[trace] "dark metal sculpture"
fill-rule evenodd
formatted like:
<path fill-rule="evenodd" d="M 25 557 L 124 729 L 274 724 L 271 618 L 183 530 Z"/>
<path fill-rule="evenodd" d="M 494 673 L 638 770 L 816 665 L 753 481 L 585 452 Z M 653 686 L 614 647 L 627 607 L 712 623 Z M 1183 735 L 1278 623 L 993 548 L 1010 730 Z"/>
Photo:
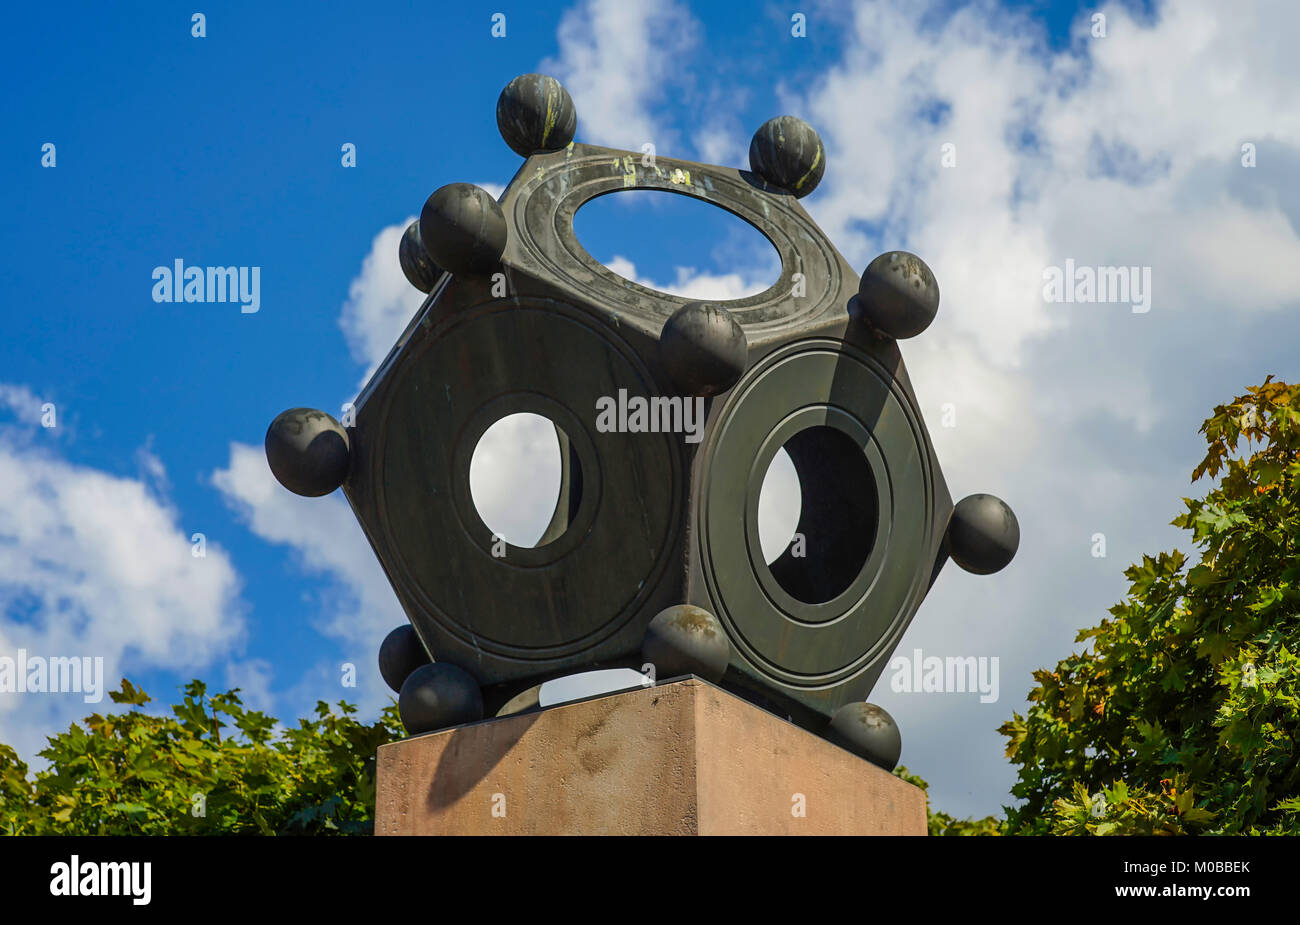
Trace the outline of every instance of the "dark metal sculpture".
<path fill-rule="evenodd" d="M 568 93 L 550 77 L 525 74 L 504 88 L 496 112 L 501 135 L 526 160 L 498 202 L 479 187 L 456 182 L 433 193 L 402 241 L 399 258 L 408 280 L 430 296 L 356 402 L 355 426 L 345 429 L 323 412 L 295 408 L 276 419 L 266 437 L 268 461 L 282 485 L 303 495 L 321 495 L 341 485 L 412 623 L 386 639 L 379 662 L 412 734 L 535 705 L 537 684 L 580 669 L 655 665 L 659 679 L 690 672 L 721 684 L 888 767 L 898 761 L 899 732 L 885 711 L 863 703 L 947 557 L 973 573 L 997 572 L 1014 556 L 1020 533 L 1011 509 L 990 495 L 974 495 L 953 507 L 895 340 L 921 333 L 935 317 L 940 293 L 928 266 L 912 254 L 893 252 L 875 258 L 859 278 L 796 201 L 814 190 L 825 169 L 825 150 L 812 127 L 788 115 L 763 124 L 750 144 L 751 171 L 659 158 L 572 142 L 577 117 Z M 781 255 L 781 279 L 760 295 L 719 303 L 691 302 L 623 280 L 586 253 L 572 231 L 573 214 L 595 196 L 631 188 L 665 190 L 717 204 L 762 230 Z M 469 464 L 477 441 L 494 421 L 519 411 L 543 415 L 558 425 L 565 485 L 549 529 L 535 548 L 505 547 L 482 521 L 469 494 Z M 705 401 L 704 439 L 694 444 L 673 433 L 600 432 L 595 426 L 597 400 L 621 392 L 647 398 Z M 795 542 L 769 567 L 760 549 L 757 512 L 760 488 L 772 457 L 784 446 L 799 473 L 803 506 Z"/>

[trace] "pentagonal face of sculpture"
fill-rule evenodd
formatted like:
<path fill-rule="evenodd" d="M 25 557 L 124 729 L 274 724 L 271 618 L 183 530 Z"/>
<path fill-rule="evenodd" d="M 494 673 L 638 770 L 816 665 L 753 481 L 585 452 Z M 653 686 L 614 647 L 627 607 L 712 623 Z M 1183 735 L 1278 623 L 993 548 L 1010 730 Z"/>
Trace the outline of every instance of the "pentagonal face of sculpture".
<path fill-rule="evenodd" d="M 569 667 L 582 667 L 637 650 L 647 619 L 667 600 L 680 600 L 685 588 L 681 570 L 669 574 L 675 551 L 680 560 L 685 493 L 680 439 L 670 434 L 599 433 L 594 426 L 595 396 L 652 393 L 656 387 L 645 362 L 596 315 L 569 302 L 537 297 L 489 298 L 483 288 L 453 281 L 441 292 L 438 317 L 415 331 L 356 415 L 357 471 L 347 491 L 411 619 L 436 660 L 458 663 L 484 684 L 545 675 Z M 562 494 L 550 527 L 536 547 L 515 547 L 494 534 L 481 517 L 470 494 L 469 465 L 480 438 L 497 421 L 517 413 L 535 413 L 555 423 L 563 450 Z"/>
<path fill-rule="evenodd" d="M 946 520 L 952 506 L 912 393 L 892 345 L 819 336 L 794 339 L 758 358 L 721 404 L 701 454 L 702 481 L 695 516 L 699 569 L 709 608 L 721 619 L 733 643 L 732 673 L 743 686 L 775 692 L 823 716 L 868 693 L 927 590 L 941 549 Z M 799 523 L 786 550 L 768 565 L 760 545 L 758 507 L 763 481 L 776 454 L 784 448 L 798 473 L 801 498 Z"/>

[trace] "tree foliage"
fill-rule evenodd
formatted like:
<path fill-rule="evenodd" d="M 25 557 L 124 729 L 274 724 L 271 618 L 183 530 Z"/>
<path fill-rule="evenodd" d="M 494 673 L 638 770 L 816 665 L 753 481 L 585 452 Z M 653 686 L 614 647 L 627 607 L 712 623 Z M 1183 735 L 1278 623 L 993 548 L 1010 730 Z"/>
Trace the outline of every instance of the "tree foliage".
<path fill-rule="evenodd" d="M 1035 673 L 1027 716 L 1016 715 L 999 729 L 1008 739 L 1007 757 L 1020 768 L 1012 794 L 1025 802 L 1008 812 L 1006 832 L 1032 834 L 1300 834 L 1300 558 L 1300 387 L 1268 380 L 1215 411 L 1202 427 L 1209 449 L 1191 479 L 1222 477 L 1203 499 L 1184 499 L 1186 510 L 1172 523 L 1188 531 L 1200 557 L 1194 564 L 1180 551 L 1145 557 L 1125 573 L 1131 584 L 1127 599 L 1110 610 L 1111 618 L 1079 633 L 1076 642 L 1092 641 L 1088 650 Z"/>
<path fill-rule="evenodd" d="M 376 722 L 368 726 L 354 719 L 355 707 L 340 701 L 337 713 L 323 701 L 317 704 L 315 717 L 281 729 L 273 717 L 243 707 L 237 689 L 209 696 L 205 685 L 196 679 L 185 687 L 182 703 L 171 706 L 171 716 L 150 715 L 141 709 L 152 698 L 125 678 L 110 699 L 129 708 L 125 712 L 108 715 L 95 714 L 50 739 L 41 755 L 50 765 L 32 776 L 12 748 L 0 744 L 0 831 L 9 834 L 129 835 L 198 834 L 364 834 L 373 828 L 376 748 L 404 735 L 394 705 L 387 707 Z"/>

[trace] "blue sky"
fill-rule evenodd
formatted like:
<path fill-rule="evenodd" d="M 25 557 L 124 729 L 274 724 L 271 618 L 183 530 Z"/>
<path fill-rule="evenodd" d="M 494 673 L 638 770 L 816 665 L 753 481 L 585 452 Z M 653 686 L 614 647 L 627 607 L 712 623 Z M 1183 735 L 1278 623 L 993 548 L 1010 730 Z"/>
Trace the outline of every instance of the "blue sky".
<path fill-rule="evenodd" d="M 260 447 L 267 423 L 283 408 L 308 404 L 338 413 L 420 301 L 396 268 L 396 235 L 434 189 L 452 181 L 505 185 L 520 163 L 495 131 L 494 101 L 510 77 L 539 69 L 562 79 L 576 100 L 579 140 L 742 167 L 751 132 L 768 117 L 788 112 L 812 122 L 828 145 L 827 178 L 804 204 L 855 266 L 888 249 L 914 249 L 934 268 L 945 298 L 933 330 L 903 346 L 955 496 L 991 490 L 1020 513 L 1027 546 L 1014 566 L 992 579 L 947 570 L 901 649 L 1001 657 L 1001 700 L 873 695 L 900 720 L 907 764 L 934 783 L 934 804 L 957 813 L 996 811 L 1012 781 L 994 728 L 1022 704 L 1032 668 L 1055 662 L 1122 594 L 1125 563 L 1182 539 L 1168 527 L 1198 456 L 1196 428 L 1212 407 L 1270 373 L 1293 378 L 1300 205 L 1287 182 L 1300 162 L 1293 57 L 1280 43 L 1290 4 L 1244 4 L 1230 17 L 1211 3 L 1105 5 L 1108 35 L 1087 35 L 1093 4 L 776 4 L 662 3 L 653 13 L 599 0 L 564 5 L 526 4 L 204 4 L 207 37 L 191 37 L 190 8 L 156 4 L 64 4 L 7 11 L 3 164 L 5 303 L 0 323 L 0 492 L 0 646 L 105 654 L 112 678 L 127 675 L 164 700 L 191 676 L 245 687 L 255 705 L 293 717 L 319 699 L 384 702 L 373 661 L 380 638 L 402 618 L 341 498 L 304 502 L 269 484 Z M 578 216 L 578 235 L 594 256 L 638 280 L 718 299 L 761 288 L 771 263 L 761 236 L 703 205 L 609 197 Z M 1156 297 L 1144 316 L 1113 305 L 1043 305 L 1041 271 L 1069 258 L 1094 265 L 1152 266 Z M 155 304 L 150 272 L 174 261 L 261 267 L 261 310 L 244 315 L 235 304 Z M 77 698 L 50 695 L 37 706 L 0 693 L 0 736 L 31 756 L 44 734 L 89 711 Z M 340 688 L 337 665 L 356 662 L 361 686 Z M 956 143 L 957 169 L 938 168 L 941 143 Z M 954 401 L 959 425 L 939 433 L 940 408 Z M 56 405 L 57 428 L 34 424 L 44 402 Z M 1240 165 L 1242 143 L 1259 144 L 1259 167 Z M 807 15 L 807 39 L 789 35 L 795 8 Z M 193 532 L 207 536 L 207 558 L 188 555 Z M 492 13 L 506 13 L 506 38 L 491 37 Z M 340 165 L 342 144 L 356 144 L 356 168 Z M 40 166 L 44 143 L 56 144 L 57 167 Z M 1108 537 L 1106 558 L 1089 553 L 1096 532 Z"/>

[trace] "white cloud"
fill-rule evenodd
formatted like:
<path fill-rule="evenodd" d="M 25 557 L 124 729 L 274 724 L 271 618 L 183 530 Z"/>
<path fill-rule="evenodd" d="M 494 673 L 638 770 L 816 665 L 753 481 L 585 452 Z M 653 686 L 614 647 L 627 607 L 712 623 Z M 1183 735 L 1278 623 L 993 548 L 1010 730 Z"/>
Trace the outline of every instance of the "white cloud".
<path fill-rule="evenodd" d="M 0 383 L 0 405 L 8 410 L 19 423 L 31 425 L 39 424 L 41 416 L 41 410 L 44 400 L 36 395 L 31 389 L 25 386 Z"/>
<path fill-rule="evenodd" d="M 247 709 L 260 711 L 274 715 L 275 697 L 271 689 L 274 672 L 274 666 L 266 659 L 252 659 L 233 660 L 227 663 L 224 670 L 225 682 L 224 690 L 238 689 L 238 695 Z"/>
<path fill-rule="evenodd" d="M 369 253 L 364 257 L 359 275 L 353 279 L 339 322 L 355 360 L 367 365 L 362 384 L 368 379 L 386 356 L 426 297 L 407 280 L 401 270 L 398 256 L 400 243 L 405 230 L 416 217 L 411 216 L 401 223 L 385 227 L 374 238 Z"/>
<path fill-rule="evenodd" d="M 331 702 L 343 698 L 371 710 L 385 702 L 386 690 L 375 666 L 379 646 L 386 634 L 406 620 L 395 595 L 346 500 L 338 493 L 319 498 L 305 498 L 292 494 L 277 483 L 268 468 L 262 448 L 233 443 L 227 467 L 214 472 L 211 479 L 226 501 L 255 535 L 266 541 L 292 549 L 304 573 L 322 579 L 310 596 L 311 605 L 318 609 L 313 628 L 342 646 L 345 658 L 356 666 L 356 690 L 341 687 L 344 677 L 341 665 L 318 666 L 309 672 L 314 681 L 305 689 L 302 678 L 284 696 L 292 705 L 312 704 L 320 698 Z"/>
<path fill-rule="evenodd" d="M 749 170 L 748 153 L 748 141 L 743 139 L 743 128 L 732 118 L 731 120 L 716 122 L 695 133 L 694 146 L 701 162 L 745 170 Z"/>
<path fill-rule="evenodd" d="M 261 447 L 232 443 L 228 466 L 213 473 L 212 482 L 257 537 L 290 547 L 300 556 L 300 564 L 311 573 L 329 575 L 342 585 L 322 592 L 317 627 L 327 634 L 351 643 L 373 645 L 372 656 L 377 650 L 380 639 L 402 619 L 396 599 L 346 500 L 338 493 L 321 498 L 304 498 L 290 493 L 274 480 Z"/>
<path fill-rule="evenodd" d="M 667 96 L 667 89 L 681 77 L 680 62 L 697 41 L 698 25 L 684 7 L 670 0 L 652 5 L 630 4 L 616 0 L 586 0 L 563 15 L 558 31 L 559 57 L 543 61 L 539 70 L 560 79 L 574 100 L 578 115 L 577 140 L 628 150 L 640 150 L 642 144 L 652 142 L 662 152 L 673 150 L 676 136 L 654 115 L 652 108 Z"/>
<path fill-rule="evenodd" d="M 144 446 L 137 448 L 135 455 L 135 460 L 141 479 L 151 486 L 156 493 L 165 495 L 170 489 L 170 484 L 163 461 L 153 450 L 154 437 L 150 434 Z"/>
<path fill-rule="evenodd" d="M 769 288 L 769 284 L 759 280 L 756 275 L 747 275 L 739 273 L 713 274 L 698 271 L 692 267 L 676 267 L 674 279 L 668 282 L 658 282 L 639 275 L 633 261 L 621 256 L 615 256 L 605 265 L 615 274 L 648 288 L 686 298 L 707 301 L 724 301 L 738 299 L 761 292 Z"/>
<path fill-rule="evenodd" d="M 93 706 L 77 694 L 0 693 L 0 738 L 30 758 L 43 744 L 44 736 L 92 712 L 110 707 L 106 694 L 125 673 L 156 669 L 186 671 L 207 664 L 242 641 L 245 628 L 239 578 L 216 536 L 206 536 L 205 557 L 193 556 L 191 534 L 205 531 L 202 524 L 182 524 L 179 512 L 146 481 L 118 476 L 66 461 L 42 442 L 50 439 L 49 432 L 6 423 L 0 429 L 0 655 L 12 657 L 22 648 L 31 656 L 103 657 L 105 700 Z M 0 395 L 31 396 L 23 387 L 4 386 Z M 153 477 L 166 482 L 155 456 L 151 464 Z M 18 407 L 31 407 L 25 398 Z"/>
<path fill-rule="evenodd" d="M 354 358 L 366 367 L 361 383 L 365 383 L 387 355 L 427 296 L 411 285 L 401 270 L 399 259 L 400 243 L 407 227 L 417 218 L 409 215 L 405 221 L 382 228 L 372 241 L 371 248 L 363 259 L 360 272 L 351 282 L 339 323 Z M 498 183 L 481 182 L 477 184 L 498 200 L 506 188 Z"/>

